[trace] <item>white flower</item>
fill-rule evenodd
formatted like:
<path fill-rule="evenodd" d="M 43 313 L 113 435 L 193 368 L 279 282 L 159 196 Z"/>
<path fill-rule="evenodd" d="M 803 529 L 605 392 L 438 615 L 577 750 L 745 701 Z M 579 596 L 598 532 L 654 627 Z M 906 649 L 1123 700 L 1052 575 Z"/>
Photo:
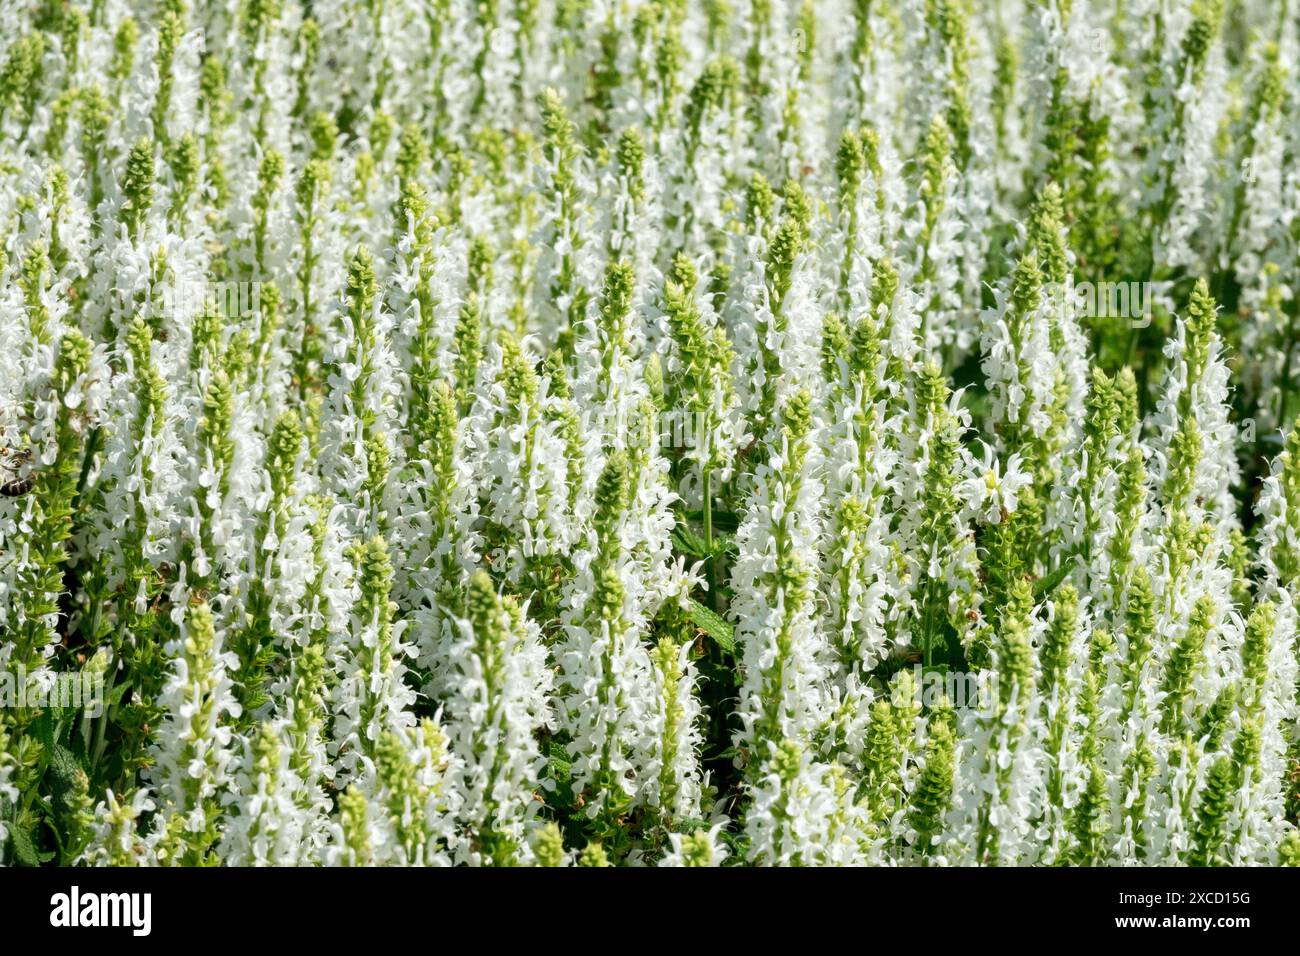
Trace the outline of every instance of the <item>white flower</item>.
<path fill-rule="evenodd" d="M 983 444 L 983 461 L 972 457 L 970 463 L 970 476 L 960 483 L 960 493 L 978 520 L 995 524 L 1016 511 L 1019 491 L 1033 482 L 1032 476 L 1021 469 L 1021 456 L 1015 452 L 1006 459 L 1005 466 L 988 444 Z"/>

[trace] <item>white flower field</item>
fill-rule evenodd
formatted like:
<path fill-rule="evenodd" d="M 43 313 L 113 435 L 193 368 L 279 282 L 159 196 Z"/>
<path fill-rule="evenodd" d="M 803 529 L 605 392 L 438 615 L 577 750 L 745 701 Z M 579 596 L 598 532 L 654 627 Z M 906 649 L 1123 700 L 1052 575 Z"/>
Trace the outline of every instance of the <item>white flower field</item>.
<path fill-rule="evenodd" d="M 1300 387 L 1300 84 L 1297 3 L 1280 0 L 2 0 L 0 26 L 0 862 L 23 865 L 937 866 L 1300 865 Z"/>

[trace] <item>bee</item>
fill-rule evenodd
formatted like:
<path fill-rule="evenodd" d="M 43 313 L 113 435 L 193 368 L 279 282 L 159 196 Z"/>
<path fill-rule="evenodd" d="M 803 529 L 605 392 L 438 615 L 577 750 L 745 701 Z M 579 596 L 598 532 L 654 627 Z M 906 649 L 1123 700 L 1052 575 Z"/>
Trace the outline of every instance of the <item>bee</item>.
<path fill-rule="evenodd" d="M 0 495 L 7 497 L 19 497 L 28 493 L 35 484 L 35 473 L 30 473 L 25 476 L 15 476 L 0 485 Z"/>
<path fill-rule="evenodd" d="M 7 497 L 17 497 L 27 494 L 35 483 L 36 473 L 32 471 L 22 474 L 23 467 L 32 461 L 33 453 L 29 447 L 21 450 L 1 449 L 5 460 L 0 465 L 7 473 L 0 482 L 0 495 Z"/>

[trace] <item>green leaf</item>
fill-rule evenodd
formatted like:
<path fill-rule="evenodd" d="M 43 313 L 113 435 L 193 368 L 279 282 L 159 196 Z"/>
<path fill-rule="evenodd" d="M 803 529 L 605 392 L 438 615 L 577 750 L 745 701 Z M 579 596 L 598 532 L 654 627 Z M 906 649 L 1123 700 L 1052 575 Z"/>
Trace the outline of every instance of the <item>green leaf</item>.
<path fill-rule="evenodd" d="M 75 787 L 78 774 L 84 772 L 80 762 L 74 753 L 69 748 L 57 743 L 51 750 L 48 771 L 52 778 L 53 792 L 56 798 L 62 803 L 67 792 Z"/>
<path fill-rule="evenodd" d="M 703 631 L 726 653 L 735 656 L 736 644 L 733 627 L 713 611 L 692 598 L 687 605 L 687 615 L 698 628 Z"/>
<path fill-rule="evenodd" d="M 10 836 L 14 849 L 16 859 L 22 866 L 36 867 L 52 859 L 54 855 L 53 852 L 39 852 L 32 838 L 32 834 L 25 829 L 16 825 L 10 827 Z"/>
<path fill-rule="evenodd" d="M 672 539 L 675 550 L 679 553 L 698 558 L 707 558 L 711 555 L 704 539 L 693 531 L 685 522 L 679 521 L 672 531 Z"/>
<path fill-rule="evenodd" d="M 1070 563 L 1064 563 L 1057 570 L 1039 579 L 1034 584 L 1033 591 L 1035 602 L 1050 594 L 1069 574 L 1074 569 Z"/>
<path fill-rule="evenodd" d="M 695 531 L 687 521 L 679 515 L 677 523 L 672 532 L 672 540 L 677 553 L 703 559 L 716 558 L 727 553 L 734 546 L 734 537 L 715 528 L 711 549 L 702 536 Z"/>
<path fill-rule="evenodd" d="M 123 681 L 114 685 L 111 690 L 106 696 L 104 707 L 105 712 L 120 703 L 124 696 L 131 688 L 129 681 Z"/>
<path fill-rule="evenodd" d="M 54 748 L 54 724 L 52 715 L 49 709 L 43 709 L 37 718 L 30 723 L 29 734 L 40 742 L 47 753 Z"/>
<path fill-rule="evenodd" d="M 571 777 L 571 764 L 564 746 L 557 741 L 552 740 L 549 747 L 548 760 L 549 775 L 558 782 L 565 782 Z"/>
<path fill-rule="evenodd" d="M 715 532 L 720 531 L 735 532 L 739 526 L 739 517 L 736 513 L 717 511 L 713 511 L 710 516 Z M 691 510 L 684 513 L 687 519 L 702 525 L 704 518 L 703 510 Z"/>
<path fill-rule="evenodd" d="M 680 833 L 685 833 L 700 830 L 707 830 L 711 828 L 712 824 L 709 820 L 701 818 L 683 818 L 676 821 L 675 830 Z"/>

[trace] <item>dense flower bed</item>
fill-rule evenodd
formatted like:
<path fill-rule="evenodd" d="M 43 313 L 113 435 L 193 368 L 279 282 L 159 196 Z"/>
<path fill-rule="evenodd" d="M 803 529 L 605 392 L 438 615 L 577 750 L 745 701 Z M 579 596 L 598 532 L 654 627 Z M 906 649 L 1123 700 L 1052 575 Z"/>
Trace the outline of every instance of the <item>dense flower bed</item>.
<path fill-rule="evenodd" d="M 1296 12 L 1282 0 L 856 0 L 11 0 L 0 7 L 0 834 L 0 861 L 25 864 L 1300 864 L 1296 597 L 1300 587 L 1300 442 L 1296 329 L 1300 186 Z"/>

